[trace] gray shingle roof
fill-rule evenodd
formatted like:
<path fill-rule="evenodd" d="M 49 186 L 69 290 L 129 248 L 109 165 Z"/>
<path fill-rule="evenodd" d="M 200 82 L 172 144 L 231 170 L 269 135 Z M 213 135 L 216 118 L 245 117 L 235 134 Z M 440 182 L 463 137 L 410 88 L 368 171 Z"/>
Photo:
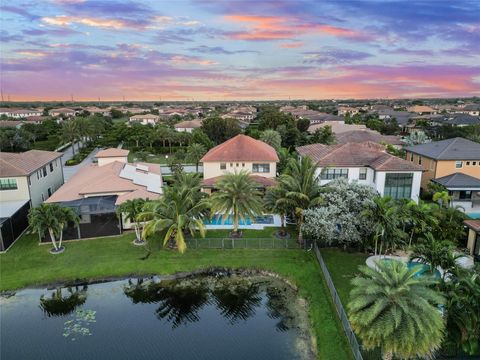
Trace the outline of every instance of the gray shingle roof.
<path fill-rule="evenodd" d="M 406 148 L 407 151 L 437 160 L 480 160 L 480 144 L 463 138 L 458 137 L 456 138 L 411 146 Z"/>
<path fill-rule="evenodd" d="M 457 188 L 457 189 L 466 188 L 476 188 L 480 189 L 480 179 L 461 173 L 455 173 L 450 175 L 435 179 L 431 180 L 434 182 L 442 185 L 448 189 L 452 189 Z"/>

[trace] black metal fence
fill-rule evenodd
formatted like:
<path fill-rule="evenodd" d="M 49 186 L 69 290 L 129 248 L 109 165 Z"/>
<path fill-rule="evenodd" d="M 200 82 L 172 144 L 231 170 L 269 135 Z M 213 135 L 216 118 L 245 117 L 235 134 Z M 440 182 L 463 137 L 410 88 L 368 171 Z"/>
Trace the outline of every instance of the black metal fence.
<path fill-rule="evenodd" d="M 286 239 L 272 238 L 238 238 L 234 239 L 230 238 L 204 238 L 186 239 L 187 247 L 190 249 L 300 249 L 301 247 L 295 238 Z"/>
<path fill-rule="evenodd" d="M 316 257 L 321 268 L 325 279 L 334 304 L 337 312 L 339 316 L 354 357 L 357 360 L 364 360 L 358 342 L 349 322 L 348 318 L 335 287 L 332 280 L 329 272 L 318 247 L 315 242 L 313 246 Z"/>

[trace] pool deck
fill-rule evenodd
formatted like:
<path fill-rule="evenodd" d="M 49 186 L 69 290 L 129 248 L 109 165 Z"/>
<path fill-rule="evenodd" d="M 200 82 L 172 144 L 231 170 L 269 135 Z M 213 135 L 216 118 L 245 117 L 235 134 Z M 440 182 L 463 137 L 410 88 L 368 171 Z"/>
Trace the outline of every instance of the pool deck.
<path fill-rule="evenodd" d="M 273 223 L 264 223 L 266 224 L 258 223 L 253 223 L 249 225 L 245 224 L 246 225 L 239 225 L 239 229 L 243 229 L 262 230 L 266 227 L 280 227 L 281 225 L 281 220 L 280 216 L 276 215 L 272 215 L 273 217 Z M 208 224 L 204 226 L 208 231 L 208 229 L 215 230 L 231 229 L 233 228 L 233 224 L 220 224 L 216 225 Z"/>

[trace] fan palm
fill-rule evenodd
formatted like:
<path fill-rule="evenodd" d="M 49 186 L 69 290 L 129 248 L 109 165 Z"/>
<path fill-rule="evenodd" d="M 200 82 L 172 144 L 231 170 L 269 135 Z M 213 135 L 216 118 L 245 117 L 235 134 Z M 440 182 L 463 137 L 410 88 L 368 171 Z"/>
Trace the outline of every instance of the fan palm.
<path fill-rule="evenodd" d="M 319 184 L 319 174 L 317 174 L 316 167 L 309 157 L 303 157 L 298 160 L 294 159 L 290 159 L 288 163 L 284 174 L 279 177 L 279 186 L 285 194 L 285 195 L 278 203 L 293 210 L 297 219 L 298 233 L 298 241 L 303 244 L 302 226 L 304 222 L 304 211 L 308 209 L 323 204 L 322 190 Z"/>
<path fill-rule="evenodd" d="M 350 294 L 351 300 L 348 305 L 349 319 L 353 329 L 360 338 L 366 348 L 382 347 L 383 359 L 392 359 L 393 355 L 405 359 L 421 357 L 432 358 L 434 353 L 441 345 L 444 333 L 444 324 L 441 313 L 437 306 L 444 303 L 444 298 L 430 286 L 435 283 L 432 277 L 418 276 L 420 268 L 408 269 L 404 263 L 395 261 L 377 263 L 377 270 L 365 266 L 359 267 L 361 275 L 352 280 L 353 288 Z"/>
<path fill-rule="evenodd" d="M 243 170 L 239 172 L 226 174 L 216 184 L 217 191 L 212 194 L 211 198 L 212 212 L 222 213 L 228 215 L 233 214 L 233 234 L 238 234 L 239 222 L 241 218 L 245 222 L 248 216 L 253 219 L 253 217 L 262 213 L 262 205 L 261 194 L 257 189 L 257 184 L 252 179 L 247 171 Z"/>

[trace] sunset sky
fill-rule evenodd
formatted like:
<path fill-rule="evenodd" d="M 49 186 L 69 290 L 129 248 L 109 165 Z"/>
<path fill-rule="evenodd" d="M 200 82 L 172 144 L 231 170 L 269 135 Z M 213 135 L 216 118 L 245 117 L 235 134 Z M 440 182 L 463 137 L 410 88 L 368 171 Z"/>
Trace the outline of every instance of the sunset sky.
<path fill-rule="evenodd" d="M 72 94 L 75 100 L 161 100 L 230 100 L 428 97 L 480 96 L 480 1 L 387 1 L 209 1 L 123 1 L 111 0 L 97 1 L 79 0 L 25 1 L 1 1 L 1 85 L 4 95 L 13 100 L 68 100 Z"/>

